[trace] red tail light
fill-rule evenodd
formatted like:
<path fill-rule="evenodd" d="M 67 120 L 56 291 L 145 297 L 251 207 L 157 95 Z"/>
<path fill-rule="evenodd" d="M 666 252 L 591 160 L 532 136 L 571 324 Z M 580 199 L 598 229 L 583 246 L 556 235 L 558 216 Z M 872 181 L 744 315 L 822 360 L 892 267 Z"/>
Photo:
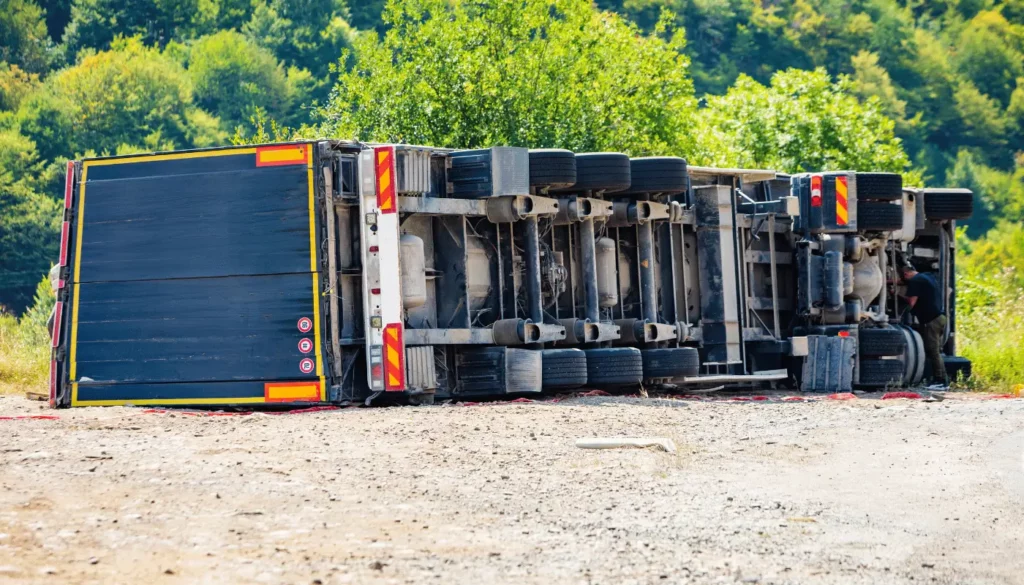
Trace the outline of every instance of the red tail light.
<path fill-rule="evenodd" d="M 70 222 L 64 221 L 62 225 L 60 253 L 60 266 L 63 267 L 67 265 L 67 261 L 69 237 Z"/>
<path fill-rule="evenodd" d="M 64 204 L 65 209 L 70 209 L 72 201 L 73 193 L 74 165 L 74 161 L 68 161 L 67 165 L 65 189 Z"/>
<path fill-rule="evenodd" d="M 811 207 L 822 207 L 822 177 L 819 175 L 813 175 L 811 178 Z"/>

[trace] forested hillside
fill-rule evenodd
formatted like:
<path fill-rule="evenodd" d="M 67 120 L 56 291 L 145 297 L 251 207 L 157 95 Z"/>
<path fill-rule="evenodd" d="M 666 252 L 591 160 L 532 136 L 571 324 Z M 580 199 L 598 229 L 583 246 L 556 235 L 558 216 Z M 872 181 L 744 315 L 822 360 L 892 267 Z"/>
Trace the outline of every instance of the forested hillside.
<path fill-rule="evenodd" d="M 1024 0 L 903 1 L 899 0 L 479 0 L 0 0 L 0 310 L 20 314 L 32 305 L 39 281 L 57 256 L 58 206 L 66 160 L 83 156 L 187 148 L 301 136 L 402 140 L 457 147 L 508 144 L 680 154 L 697 163 L 772 167 L 788 171 L 847 168 L 902 171 L 909 183 L 962 185 L 976 190 L 981 202 L 963 243 L 977 260 L 963 263 L 978 306 L 1020 302 L 1024 269 Z"/>

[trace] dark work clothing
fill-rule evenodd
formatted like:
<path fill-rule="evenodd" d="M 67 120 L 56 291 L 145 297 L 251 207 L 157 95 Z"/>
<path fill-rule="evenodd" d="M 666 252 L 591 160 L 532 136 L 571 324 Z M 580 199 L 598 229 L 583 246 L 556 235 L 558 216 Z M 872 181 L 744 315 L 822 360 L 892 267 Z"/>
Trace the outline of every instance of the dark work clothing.
<path fill-rule="evenodd" d="M 921 336 L 925 348 L 926 360 L 931 372 L 932 383 L 944 382 L 948 382 L 944 363 L 942 357 L 941 351 L 947 318 L 944 314 L 924 324 L 919 325 L 915 328 Z"/>
<path fill-rule="evenodd" d="M 917 297 L 917 300 L 911 311 L 920 324 L 926 324 L 943 314 L 941 296 L 938 284 L 930 274 L 919 273 L 907 281 L 906 297 Z"/>

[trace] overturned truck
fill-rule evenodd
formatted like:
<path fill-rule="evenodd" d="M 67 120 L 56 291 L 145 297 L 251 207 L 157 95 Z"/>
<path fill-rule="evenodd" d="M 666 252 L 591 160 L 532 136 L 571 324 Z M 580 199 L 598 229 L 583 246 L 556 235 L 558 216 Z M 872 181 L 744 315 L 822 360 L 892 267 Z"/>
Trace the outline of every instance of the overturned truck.
<path fill-rule="evenodd" d="M 289 406 L 373 400 L 409 403 L 531 395 L 581 388 L 634 389 L 641 385 L 693 391 L 721 388 L 786 387 L 815 392 L 919 385 L 925 373 L 924 350 L 900 294 L 897 263 L 908 262 L 939 281 L 948 321 L 944 351 L 950 373 L 969 375 L 969 362 L 955 356 L 955 221 L 971 216 L 973 195 L 967 190 L 904 189 L 899 174 L 828 172 L 787 176 L 773 171 L 693 167 L 680 158 L 501 147 L 467 151 L 331 140 L 81 160 L 68 163 L 49 399 L 57 407 L 88 405 Z"/>

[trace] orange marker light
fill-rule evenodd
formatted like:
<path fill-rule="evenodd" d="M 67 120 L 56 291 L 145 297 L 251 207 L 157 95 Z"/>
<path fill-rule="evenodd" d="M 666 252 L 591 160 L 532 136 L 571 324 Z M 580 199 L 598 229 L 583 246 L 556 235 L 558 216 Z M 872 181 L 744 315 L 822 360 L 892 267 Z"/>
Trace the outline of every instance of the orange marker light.
<path fill-rule="evenodd" d="M 256 152 L 256 166 L 259 167 L 305 164 L 307 160 L 306 155 L 306 149 L 310 147 L 307 145 L 278 145 L 274 146 L 257 147 Z"/>

